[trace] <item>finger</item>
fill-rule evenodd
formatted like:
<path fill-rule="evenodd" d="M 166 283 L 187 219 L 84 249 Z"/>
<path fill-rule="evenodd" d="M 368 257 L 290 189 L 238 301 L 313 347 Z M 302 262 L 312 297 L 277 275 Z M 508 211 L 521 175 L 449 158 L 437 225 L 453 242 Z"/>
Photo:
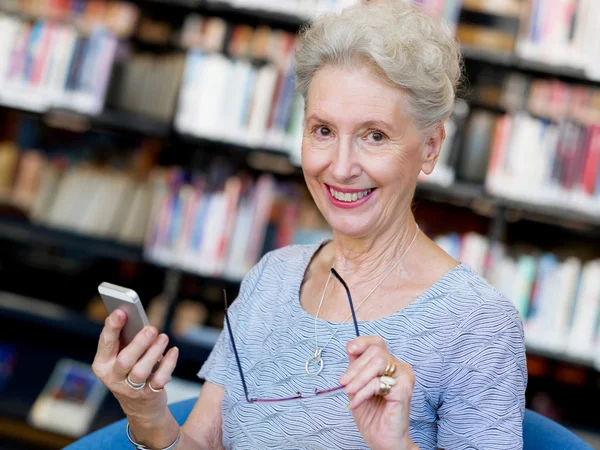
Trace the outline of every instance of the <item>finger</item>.
<path fill-rule="evenodd" d="M 347 351 L 350 357 L 351 361 L 359 356 L 367 350 L 371 346 L 375 346 L 387 349 L 387 346 L 384 339 L 380 336 L 370 335 L 372 336 L 362 336 L 358 337 L 351 341 L 347 343 Z"/>
<path fill-rule="evenodd" d="M 179 351 L 177 347 L 172 347 L 166 354 L 163 358 L 158 368 L 152 376 L 151 383 L 152 383 L 152 387 L 156 390 L 162 389 L 171 380 L 172 374 L 176 366 L 178 358 Z"/>
<path fill-rule="evenodd" d="M 150 377 L 152 370 L 161 357 L 167 346 L 169 340 L 166 334 L 160 334 L 154 341 L 152 345 L 138 361 L 133 366 L 129 374 L 131 380 L 138 383 L 148 379 Z"/>
<path fill-rule="evenodd" d="M 398 370 L 395 377 L 396 383 L 385 397 L 386 401 L 392 401 L 401 402 L 410 405 L 415 382 L 415 376 L 414 372 L 409 364 L 400 361 L 398 365 Z M 381 381 L 380 377 L 376 377 L 371 380 L 351 398 L 348 409 L 354 409 L 359 407 L 360 405 L 374 396 L 378 396 Z"/>
<path fill-rule="evenodd" d="M 158 332 L 156 328 L 152 326 L 148 326 L 138 332 L 130 344 L 128 345 L 118 354 L 116 362 L 113 369 L 114 374 L 117 380 L 124 380 L 133 367 L 150 346 L 153 342 Z M 135 382 L 140 382 L 145 380 L 131 380 Z"/>
<path fill-rule="evenodd" d="M 370 346 L 369 348 L 353 361 L 349 364 L 348 368 L 345 373 L 341 376 L 339 380 L 340 384 L 344 386 L 348 386 L 354 379 L 371 361 L 375 357 L 381 352 L 384 351 L 380 348 L 375 346 Z"/>
<path fill-rule="evenodd" d="M 348 395 L 354 395 L 370 382 L 373 378 L 379 378 L 385 369 L 388 359 L 388 357 L 382 354 L 382 350 L 378 350 L 376 354 L 369 358 L 369 360 L 354 376 L 350 382 L 346 385 L 345 390 Z"/>
<path fill-rule="evenodd" d="M 120 340 L 120 333 L 126 321 L 126 313 L 120 309 L 116 309 L 106 318 L 104 326 L 100 335 L 95 359 L 96 359 L 98 363 L 106 363 L 116 356 L 119 350 Z"/>
<path fill-rule="evenodd" d="M 353 410 L 357 408 L 366 401 L 377 395 L 379 391 L 380 386 L 380 382 L 379 378 L 374 378 L 369 381 L 364 387 L 357 392 L 351 400 L 348 406 L 348 410 Z"/>

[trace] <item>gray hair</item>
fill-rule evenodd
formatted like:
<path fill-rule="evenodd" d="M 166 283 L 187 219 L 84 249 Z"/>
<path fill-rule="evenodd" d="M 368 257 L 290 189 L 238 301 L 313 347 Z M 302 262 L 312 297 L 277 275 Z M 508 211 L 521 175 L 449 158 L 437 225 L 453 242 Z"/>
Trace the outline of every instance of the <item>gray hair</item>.
<path fill-rule="evenodd" d="M 305 99 L 313 76 L 320 68 L 329 65 L 345 67 L 372 66 L 379 77 L 406 92 L 411 116 L 420 130 L 426 132 L 447 119 L 452 111 L 455 99 L 455 90 L 461 77 L 462 64 L 460 48 L 449 29 L 441 22 L 402 0 L 389 0 L 376 3 L 358 4 L 345 9 L 339 14 L 324 14 L 301 30 L 295 52 L 295 71 L 296 89 Z"/>

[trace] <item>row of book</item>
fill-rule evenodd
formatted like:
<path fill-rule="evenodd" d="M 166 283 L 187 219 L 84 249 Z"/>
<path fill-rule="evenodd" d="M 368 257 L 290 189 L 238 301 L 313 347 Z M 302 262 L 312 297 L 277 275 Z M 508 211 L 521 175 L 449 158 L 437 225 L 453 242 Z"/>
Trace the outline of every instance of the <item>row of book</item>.
<path fill-rule="evenodd" d="M 172 122 L 177 106 L 177 100 L 186 59 L 182 53 L 153 54 L 147 53 L 134 53 L 125 58 L 120 58 L 115 67 L 111 84 L 106 100 L 107 107 L 121 111 L 125 111 L 160 120 L 166 122 Z"/>
<path fill-rule="evenodd" d="M 290 0 L 274 2 L 270 0 L 206 0 L 206 3 L 220 5 L 225 4 L 234 8 L 245 10 L 254 10 L 288 15 L 297 17 L 302 20 L 311 19 L 323 13 L 336 12 L 350 5 L 357 3 L 358 0 Z"/>
<path fill-rule="evenodd" d="M 35 150 L 22 150 L 9 141 L 0 144 L 0 202 L 16 207 L 28 215 L 32 221 L 49 227 L 145 247 L 145 254 L 148 260 L 167 266 L 179 267 L 194 273 L 239 280 L 265 252 L 294 242 L 299 243 L 316 242 L 328 235 L 323 219 L 305 190 L 295 181 L 276 181 L 271 175 L 263 174 L 256 179 L 248 174 L 239 173 L 225 160 L 217 158 L 202 171 L 192 171 L 177 167 L 155 166 L 153 160 L 154 147 L 143 145 L 126 158 L 100 161 L 88 154 L 77 157 L 72 154 Z"/>
<path fill-rule="evenodd" d="M 151 183 L 123 170 L 90 163 L 72 161 L 67 155 L 52 155 L 36 150 L 21 150 L 12 143 L 4 141 L 0 146 L 0 200 L 16 207 L 25 212 L 33 222 L 51 227 L 102 238 L 112 239 L 135 245 L 140 245 L 144 242 L 152 201 Z"/>
<path fill-rule="evenodd" d="M 239 58 L 269 62 L 284 70 L 290 65 L 296 40 L 296 34 L 264 25 L 254 27 L 247 24 L 233 23 L 218 17 L 204 16 L 194 13 L 186 16 L 175 44 L 181 48 L 193 50 L 201 50 L 207 52 L 222 52 L 233 58 Z"/>
<path fill-rule="evenodd" d="M 524 322 L 526 344 L 532 348 L 593 362 L 600 368 L 600 259 L 582 260 L 574 256 L 562 257 L 549 251 L 513 248 L 497 243 L 493 246 L 485 237 L 472 232 L 460 235 L 455 233 L 435 237 L 435 241 L 452 256 L 469 265 L 515 304 Z"/>
<path fill-rule="evenodd" d="M 498 117 L 481 111 L 477 113 L 481 121 L 493 123 L 486 180 L 486 187 L 491 193 L 512 199 L 575 210 L 593 214 L 600 214 L 600 89 L 585 86 L 571 85 L 555 80 L 539 79 L 530 80 L 520 75 L 512 74 L 506 82 L 500 105 L 509 112 Z M 485 125 L 479 129 L 487 129 Z"/>
<path fill-rule="evenodd" d="M 513 115 L 504 115 L 496 121 L 494 141 L 486 181 L 486 189 L 493 194 L 515 200 L 572 210 L 600 216 L 600 125 L 585 126 L 569 121 L 554 123 L 523 113 Z"/>
<path fill-rule="evenodd" d="M 0 47 L 0 103 L 11 106 L 41 112 L 53 107 L 70 109 L 87 114 L 96 114 L 102 111 L 114 61 L 118 46 L 117 38 L 103 28 L 96 28 L 88 35 L 79 33 L 75 28 L 67 24 L 41 20 L 34 23 L 8 15 L 0 15 L 0 33 L 3 37 Z"/>
<path fill-rule="evenodd" d="M 247 175 L 233 174 L 226 168 L 213 167 L 204 174 L 195 174 L 188 180 L 183 169 L 174 167 L 161 170 L 154 180 L 153 206 L 145 246 L 145 258 L 162 265 L 180 268 L 192 273 L 235 280 L 240 280 L 265 252 L 293 243 L 316 242 L 332 234 L 324 228 L 322 218 L 311 201 L 296 182 L 276 182 L 271 175 L 263 174 L 255 180 Z"/>
<path fill-rule="evenodd" d="M 295 95 L 291 63 L 295 38 L 293 34 L 275 31 L 267 27 L 252 28 L 236 24 L 230 38 L 226 39 L 222 27 L 231 25 L 217 19 L 194 15 L 187 18 L 181 36 L 181 44 L 191 48 L 187 57 L 178 52 L 156 55 L 123 50 L 116 38 L 102 29 L 97 29 L 87 37 L 68 25 L 41 20 L 33 24 L 12 16 L 0 16 L 0 33 L 6 31 L 8 45 L 0 55 L 0 103 L 41 112 L 53 107 L 64 108 L 87 114 L 98 114 L 106 104 L 110 107 L 171 122 L 175 118 L 175 126 L 182 133 L 246 145 L 285 149 L 298 148 L 303 106 L 300 98 Z M 223 49 L 235 60 L 218 53 Z M 255 63 L 254 58 L 263 61 L 263 65 Z"/>
<path fill-rule="evenodd" d="M 109 107 L 142 114 L 166 121 L 173 121 L 176 114 L 175 127 L 183 133 L 228 141 L 251 146 L 267 144 L 282 150 L 288 140 L 284 128 L 290 121 L 290 110 L 294 97 L 291 65 L 295 40 L 294 34 L 265 26 L 253 27 L 247 25 L 230 23 L 218 18 L 191 14 L 186 16 L 176 46 L 189 51 L 186 57 L 182 52 L 152 54 L 132 51 L 120 56 L 116 62 L 107 103 Z M 267 132 L 268 127 L 269 139 L 264 136 Z"/>
<path fill-rule="evenodd" d="M 0 5 L 0 12 L 15 14 L 27 19 L 37 19 L 57 21 L 68 23 L 84 32 L 92 30 L 99 26 L 108 29 L 112 34 L 121 38 L 127 38 L 132 35 L 140 16 L 140 9 L 132 3 L 127 1 L 99 0 L 3 0 Z"/>
<path fill-rule="evenodd" d="M 595 0 L 538 0 L 527 3 L 527 19 L 523 21 L 516 49 L 518 55 L 525 59 L 538 61 L 548 64 L 566 66 L 583 69 L 588 77 L 594 79 L 600 79 L 600 39 L 597 32 L 597 19 L 600 15 L 600 4 Z"/>
<path fill-rule="evenodd" d="M 258 67 L 245 60 L 232 60 L 220 54 L 208 54 L 203 52 L 193 51 L 188 54 L 185 71 L 179 97 L 179 103 L 175 119 L 175 128 L 181 133 L 255 147 L 286 149 L 290 152 L 299 147 L 302 133 L 303 102 L 300 96 L 295 93 L 293 75 L 289 66 L 287 70 L 278 70 L 276 66 L 269 64 Z"/>

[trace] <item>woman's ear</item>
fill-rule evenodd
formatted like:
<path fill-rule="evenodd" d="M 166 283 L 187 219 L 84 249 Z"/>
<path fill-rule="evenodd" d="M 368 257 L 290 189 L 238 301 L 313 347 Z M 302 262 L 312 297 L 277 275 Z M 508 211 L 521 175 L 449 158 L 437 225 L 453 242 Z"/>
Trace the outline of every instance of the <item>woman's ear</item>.
<path fill-rule="evenodd" d="M 443 124 L 438 124 L 428 138 L 424 145 L 423 152 L 423 160 L 421 170 L 427 175 L 431 174 L 435 166 L 438 159 L 441 148 L 446 136 L 445 129 Z"/>

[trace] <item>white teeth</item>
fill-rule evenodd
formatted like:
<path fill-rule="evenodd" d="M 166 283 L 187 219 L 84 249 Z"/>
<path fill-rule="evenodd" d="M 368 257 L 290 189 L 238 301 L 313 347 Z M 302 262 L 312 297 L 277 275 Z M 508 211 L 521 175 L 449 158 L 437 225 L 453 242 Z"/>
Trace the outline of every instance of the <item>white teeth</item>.
<path fill-rule="evenodd" d="M 340 201 L 349 202 L 354 202 L 366 196 L 371 193 L 373 189 L 368 189 L 363 191 L 352 193 L 345 193 L 339 192 L 334 189 L 330 186 L 330 192 L 333 197 Z"/>

